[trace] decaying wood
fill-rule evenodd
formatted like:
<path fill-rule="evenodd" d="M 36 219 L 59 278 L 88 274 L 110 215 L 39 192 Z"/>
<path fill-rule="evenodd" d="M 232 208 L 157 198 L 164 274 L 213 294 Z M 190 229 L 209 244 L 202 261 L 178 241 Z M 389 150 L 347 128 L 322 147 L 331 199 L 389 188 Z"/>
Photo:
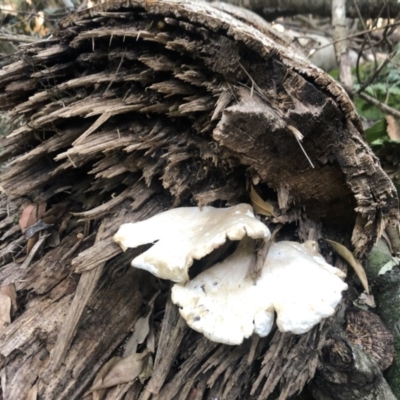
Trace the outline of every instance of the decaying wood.
<path fill-rule="evenodd" d="M 150 315 L 148 339 L 137 348 L 149 367 L 154 359 L 153 371 L 126 385 L 103 392 L 104 398 L 179 399 L 197 398 L 265 399 L 275 390 L 282 400 L 299 392 L 314 375 L 331 326 L 330 319 L 301 337 L 277 332 L 264 339 L 251 338 L 240 346 L 231 347 L 213 343 L 187 328 L 169 300 L 169 285 L 128 267 L 137 250 L 123 254 L 111 238 L 121 223 L 142 220 L 169 208 L 182 205 L 224 205 L 250 201 L 250 185 L 277 210 L 272 223 L 289 223 L 281 237 L 305 240 L 325 237 L 343 242 L 362 259 L 386 224 L 397 219 L 397 197 L 394 187 L 363 140 L 361 124 L 347 95 L 332 79 L 313 66 L 272 32 L 265 23 L 238 9 L 194 1 L 119 0 L 65 18 L 51 39 L 24 47 L 16 61 L 0 70 L 0 110 L 7 110 L 14 119 L 13 131 L 3 140 L 0 162 L 8 162 L 0 180 L 4 193 L 0 198 L 1 232 L 0 253 L 0 284 L 16 284 L 19 308 L 10 325 L 0 333 L 0 361 L 5 380 L 3 397 L 17 400 L 37 390 L 40 399 L 79 399 L 89 390 L 102 366 L 113 356 L 121 356 L 124 345 L 142 314 Z M 46 203 L 52 229 L 39 232 L 37 249 L 26 258 L 26 239 L 14 225 L 27 203 Z M 146 306 L 156 292 L 161 292 L 150 312 Z M 18 263 L 23 256 L 27 261 L 21 269 Z M 193 267 L 199 269 L 207 265 L 207 260 Z M 335 262 L 326 247 L 325 255 Z"/>
<path fill-rule="evenodd" d="M 390 365 L 393 352 L 393 337 L 377 316 L 372 313 L 356 309 L 349 311 L 346 317 L 346 332 L 340 323 L 343 316 L 343 308 L 339 312 L 328 338 L 323 347 L 318 370 L 310 386 L 314 398 L 318 400 L 354 400 L 358 399 L 373 400 L 393 400 L 397 398 L 382 375 L 382 369 L 386 369 Z M 353 337 L 356 330 L 362 330 L 357 338 Z"/>

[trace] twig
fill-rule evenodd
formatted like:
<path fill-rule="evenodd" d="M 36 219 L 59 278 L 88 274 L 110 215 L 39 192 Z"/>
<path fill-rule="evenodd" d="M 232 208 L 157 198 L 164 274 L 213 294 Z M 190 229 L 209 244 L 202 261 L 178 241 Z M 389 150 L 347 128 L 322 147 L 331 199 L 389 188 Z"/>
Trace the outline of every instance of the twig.
<path fill-rule="evenodd" d="M 296 16 L 296 20 L 297 19 L 305 23 L 311 28 L 318 32 L 321 32 L 321 30 L 319 26 L 310 18 L 301 14 L 300 14 Z"/>
<path fill-rule="evenodd" d="M 33 11 L 6 10 L 2 9 L 0 5 L 0 14 L 4 14 L 7 15 L 7 14 L 15 16 L 21 16 L 25 15 L 28 17 L 24 18 L 27 20 L 33 17 L 40 17 L 40 14 Z M 51 15 L 45 13 L 44 16 L 46 21 L 53 21 L 57 22 L 58 21 L 62 18 L 69 15 L 71 11 L 67 9 L 64 12 L 64 9 L 59 9 L 58 11 L 50 16 Z"/>
<path fill-rule="evenodd" d="M 356 70 L 357 80 L 358 84 L 361 84 L 360 69 L 360 60 L 362 56 L 366 43 L 367 42 L 369 43 L 370 49 L 372 53 L 374 58 L 374 62 L 375 70 L 377 69 L 377 59 L 376 52 L 372 43 L 370 32 L 368 32 L 364 37 L 364 39 L 360 51 L 359 49 L 356 65 Z M 353 2 L 360 20 L 364 28 L 364 30 L 367 30 L 367 27 L 361 14 L 360 10 L 358 6 L 357 0 L 353 0 Z M 363 89 L 363 90 L 359 90 L 359 93 L 363 91 L 366 86 Z"/>
<path fill-rule="evenodd" d="M 41 39 L 33 37 L 25 35 L 16 35 L 6 34 L 0 33 L 0 41 L 15 42 L 31 43 L 39 41 Z"/>
<path fill-rule="evenodd" d="M 397 110 L 389 106 L 370 96 L 364 93 L 360 93 L 358 96 L 366 101 L 371 104 L 375 106 L 379 109 L 384 113 L 392 116 L 395 118 L 400 119 L 400 111 Z"/>
<path fill-rule="evenodd" d="M 330 43 L 319 47 L 315 50 L 317 51 L 330 46 L 333 44 L 346 40 L 353 38 L 369 33 L 377 31 L 386 29 L 387 27 L 391 27 L 400 25 L 400 21 L 396 21 L 396 22 L 380 27 L 378 27 L 358 32 L 339 39 L 337 39 Z"/>
<path fill-rule="evenodd" d="M 362 92 L 371 84 L 372 84 L 378 75 L 382 70 L 392 59 L 396 54 L 398 52 L 391 52 L 393 53 L 387 55 L 384 61 L 376 68 L 374 72 L 361 86 L 356 93 L 356 94 L 360 94 Z"/>

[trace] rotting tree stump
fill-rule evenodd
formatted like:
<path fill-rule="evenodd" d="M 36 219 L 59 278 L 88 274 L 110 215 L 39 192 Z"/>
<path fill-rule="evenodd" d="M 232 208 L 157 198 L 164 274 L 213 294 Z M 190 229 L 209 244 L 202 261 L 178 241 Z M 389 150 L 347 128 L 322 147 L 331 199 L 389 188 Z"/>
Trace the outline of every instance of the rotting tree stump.
<path fill-rule="evenodd" d="M 139 351 L 155 355 L 153 373 L 102 393 L 103 399 L 206 399 L 267 399 L 274 390 L 281 400 L 301 391 L 319 367 L 323 368 L 340 330 L 340 343 L 347 341 L 343 325 L 344 311 L 360 287 L 356 283 L 336 316 L 300 336 L 276 332 L 264 339 L 252 338 L 239 347 L 215 344 L 188 329 L 169 299 L 169 284 L 128 266 L 137 250 L 123 253 L 111 238 L 122 222 L 142 220 L 172 207 L 187 205 L 223 205 L 249 202 L 250 185 L 275 207 L 276 217 L 268 222 L 285 225 L 277 237 L 299 240 L 330 238 L 347 245 L 362 260 L 386 225 L 398 218 L 396 191 L 364 141 L 360 122 L 346 93 L 326 74 L 311 65 L 285 43 L 263 21 L 246 11 L 217 4 L 180 1 L 124 1 L 108 3 L 67 17 L 50 39 L 24 47 L 11 64 L 0 70 L 0 109 L 8 111 L 14 122 L 14 129 L 1 143 L 0 161 L 8 164 L 2 174 L 0 268 L 1 285 L 16 285 L 18 306 L 11 323 L 1 331 L 0 345 L 3 399 L 39 398 L 46 400 L 83 398 L 101 368 L 111 357 L 121 355 L 140 317 L 149 314 L 149 332 Z M 29 245 L 35 244 L 25 258 L 27 240 L 15 223 L 28 203 L 34 204 L 33 220 L 51 221 L 51 226 L 39 227 Z M 329 262 L 343 268 L 344 264 L 320 241 L 322 250 Z M 324 392 L 324 374 L 319 377 L 313 392 Z M 355 361 L 345 359 L 350 373 L 354 373 Z M 373 363 L 374 373 L 367 376 L 372 382 L 380 372 Z M 151 302 L 155 293 L 159 293 L 153 307 Z"/>

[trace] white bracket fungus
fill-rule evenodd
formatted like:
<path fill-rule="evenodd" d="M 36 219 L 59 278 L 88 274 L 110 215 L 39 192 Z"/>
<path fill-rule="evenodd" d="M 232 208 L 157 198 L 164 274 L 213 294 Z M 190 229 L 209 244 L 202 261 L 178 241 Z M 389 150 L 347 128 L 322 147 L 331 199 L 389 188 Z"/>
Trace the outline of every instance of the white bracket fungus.
<path fill-rule="evenodd" d="M 254 241 L 244 239 L 234 253 L 223 261 L 203 272 L 185 285 L 175 284 L 172 290 L 172 301 L 179 306 L 181 314 L 191 328 L 202 333 L 212 341 L 234 345 L 242 343 L 243 339 L 251 336 L 253 332 L 263 337 L 271 331 L 274 319 L 274 312 L 277 312 L 277 326 L 280 331 L 301 334 L 306 332 L 323 319 L 334 314 L 335 309 L 342 297 L 341 292 L 347 289 L 347 285 L 341 280 L 345 275 L 338 269 L 329 265 L 319 253 L 317 243 L 312 241 L 307 241 L 303 244 L 287 241 L 272 244 L 259 277 L 254 281 L 248 272 L 255 261 Z"/>
<path fill-rule="evenodd" d="M 246 203 L 227 208 L 202 207 L 202 209 L 195 207 L 188 207 L 172 209 L 154 216 L 147 220 L 139 222 L 123 224 L 114 236 L 114 241 L 119 244 L 124 251 L 128 248 L 135 248 L 144 244 L 155 243 L 150 249 L 133 259 L 132 266 L 148 271 L 160 278 L 171 280 L 175 282 L 183 283 L 188 281 L 188 270 L 194 259 L 201 259 L 226 242 L 227 238 L 231 240 L 240 240 L 246 235 L 254 239 L 262 239 L 267 240 L 271 237 L 267 227 L 255 217 L 251 206 Z"/>

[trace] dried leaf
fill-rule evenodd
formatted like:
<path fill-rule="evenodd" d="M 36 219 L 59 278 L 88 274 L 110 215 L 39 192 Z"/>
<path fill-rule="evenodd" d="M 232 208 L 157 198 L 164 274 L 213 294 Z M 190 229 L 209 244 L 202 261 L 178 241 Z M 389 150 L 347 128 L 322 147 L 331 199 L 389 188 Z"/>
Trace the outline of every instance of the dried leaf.
<path fill-rule="evenodd" d="M 41 219 L 42 217 L 45 213 L 47 204 L 43 202 L 37 204 L 37 220 Z"/>
<path fill-rule="evenodd" d="M 39 221 L 41 217 L 44 213 L 46 208 L 46 203 L 39 203 L 37 204 L 31 204 L 25 207 L 19 220 L 19 225 L 22 232 L 25 233 L 28 229 Z M 41 229 L 29 231 L 27 233 L 28 243 L 27 241 L 26 257 L 21 258 L 16 260 L 18 262 L 24 262 L 30 253 L 32 249 L 37 242 L 39 237 L 37 231 L 43 230 L 43 226 L 39 228 Z"/>
<path fill-rule="evenodd" d="M 26 255 L 28 256 L 37 242 L 40 235 L 36 234 L 35 235 L 29 238 L 27 242 L 27 246 Z"/>
<path fill-rule="evenodd" d="M 124 353 L 124 357 L 126 357 L 135 353 L 136 353 L 137 347 L 138 344 L 142 344 L 146 338 L 148 334 L 150 329 L 149 324 L 149 320 L 151 313 L 150 311 L 147 316 L 139 318 L 135 325 L 134 332 L 127 344 Z"/>
<path fill-rule="evenodd" d="M 1 331 L 11 323 L 11 308 L 12 304 L 11 299 L 10 297 L 4 294 L 0 294 L 0 331 Z"/>
<path fill-rule="evenodd" d="M 150 309 L 147 315 L 143 317 L 139 318 L 135 325 L 134 332 L 127 344 L 124 352 L 123 357 L 126 357 L 132 354 L 136 353 L 137 345 L 144 343 L 149 334 L 150 330 L 150 325 L 149 321 L 151 316 L 152 316 L 154 303 L 159 294 L 158 291 L 148 303 Z"/>
<path fill-rule="evenodd" d="M 378 275 L 383 275 L 387 272 L 392 270 L 393 268 L 394 267 L 400 264 L 400 258 L 398 257 L 392 257 L 392 259 L 382 266 L 379 271 Z"/>
<path fill-rule="evenodd" d="M 26 230 L 28 228 L 37 222 L 41 217 L 44 213 L 46 208 L 46 203 L 39 203 L 37 204 L 30 204 L 24 208 L 24 209 L 19 220 L 19 225 L 22 232 L 24 233 Z"/>
<path fill-rule="evenodd" d="M 52 217 L 56 220 L 60 218 L 67 212 L 68 208 L 68 203 L 64 202 L 66 203 L 61 203 L 55 204 L 42 215 L 42 219 L 47 223 L 55 223 L 53 222 L 49 222 L 47 218 Z"/>
<path fill-rule="evenodd" d="M 90 389 L 90 392 L 97 390 L 105 389 L 114 386 L 121 384 L 130 382 L 137 378 L 142 371 L 145 362 L 145 358 L 148 354 L 147 349 L 142 353 L 136 353 L 124 358 L 119 359 L 119 361 L 113 366 L 109 372 L 102 381 L 95 385 Z"/>
<path fill-rule="evenodd" d="M 270 217 L 275 216 L 274 212 L 274 208 L 270 203 L 266 202 L 258 195 L 253 186 L 251 186 L 250 197 L 254 211 L 258 214 Z"/>
<path fill-rule="evenodd" d="M 139 375 L 138 378 L 141 384 L 144 384 L 152 375 L 154 370 L 154 366 L 153 359 L 151 355 L 149 355 L 146 359 L 144 363 L 142 371 Z"/>
<path fill-rule="evenodd" d="M 374 308 L 376 307 L 376 302 L 375 304 L 374 296 L 370 294 L 362 293 L 356 301 L 356 304 L 359 305 L 365 305 L 369 307 Z"/>
<path fill-rule="evenodd" d="M 384 118 L 386 118 L 387 126 L 387 133 L 391 140 L 394 140 L 399 141 L 400 139 L 400 124 L 399 120 L 389 115 L 388 115 Z"/>
<path fill-rule="evenodd" d="M 31 204 L 27 206 L 26 206 L 22 212 L 22 214 L 19 220 L 19 225 L 22 232 L 24 232 L 28 227 L 32 225 L 37 221 L 36 214 L 37 209 L 36 205 L 32 204 Z"/>
<path fill-rule="evenodd" d="M 33 224 L 28 227 L 24 232 L 25 235 L 28 239 L 35 235 L 36 233 L 49 228 L 53 226 L 53 225 L 45 223 L 45 222 L 40 219 Z"/>
<path fill-rule="evenodd" d="M 46 246 L 53 248 L 57 247 L 61 242 L 60 236 L 58 232 L 54 229 L 53 228 L 50 232 L 50 235 L 46 243 Z"/>
<path fill-rule="evenodd" d="M 363 267 L 359 261 L 355 259 L 354 255 L 344 246 L 341 244 L 332 240 L 326 239 L 324 240 L 330 244 L 335 251 L 353 268 L 361 282 L 368 295 L 369 293 L 369 288 L 367 276 L 365 271 Z"/>
<path fill-rule="evenodd" d="M 105 377 L 114 366 L 120 361 L 120 357 L 112 357 L 111 359 L 107 361 L 97 373 L 93 383 L 92 388 L 94 388 L 94 387 L 102 384 L 103 380 Z M 100 400 L 103 398 L 104 392 L 102 391 L 93 391 L 92 396 L 93 394 L 93 396 L 92 400 Z M 84 397 L 86 397 L 86 395 L 90 394 L 90 392 L 87 392 Z"/>

